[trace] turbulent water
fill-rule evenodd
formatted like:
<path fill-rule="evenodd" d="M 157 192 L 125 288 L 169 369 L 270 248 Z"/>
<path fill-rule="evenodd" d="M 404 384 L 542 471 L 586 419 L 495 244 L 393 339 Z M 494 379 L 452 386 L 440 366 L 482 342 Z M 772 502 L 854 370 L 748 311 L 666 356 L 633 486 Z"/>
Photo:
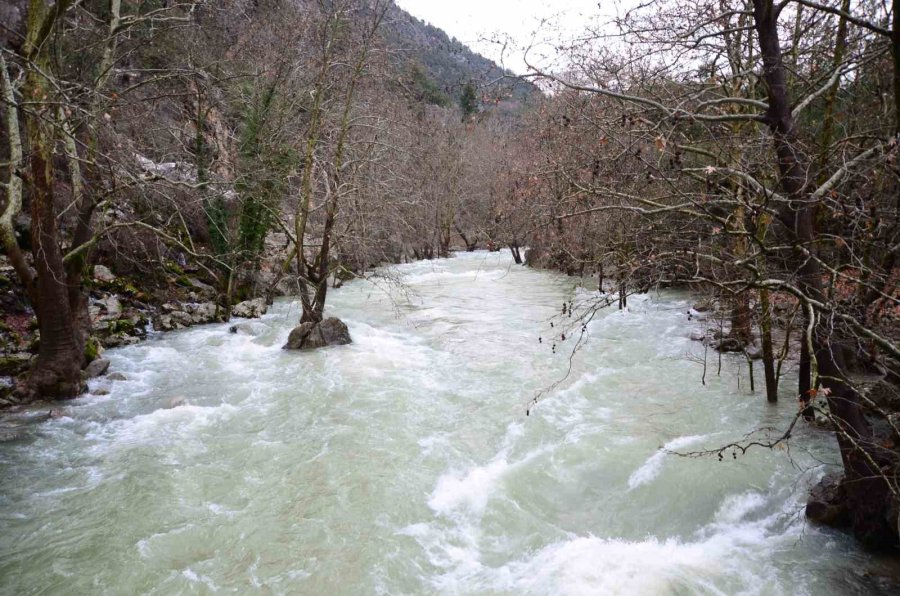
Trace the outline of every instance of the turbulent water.
<path fill-rule="evenodd" d="M 330 313 L 347 321 L 355 344 L 311 353 L 289 353 L 280 349 L 298 316 L 297 303 L 282 300 L 266 317 L 250 324 L 255 334 L 229 334 L 227 325 L 212 325 L 158 336 L 142 344 L 109 352 L 113 370 L 126 374 L 127 381 L 97 381 L 112 393 L 79 399 L 64 408 L 65 416 L 32 427 L 27 437 L 0 447 L 0 591 L 7 594 L 252 593 L 359 594 L 493 593 L 500 594 L 834 594 L 889 592 L 880 576 L 887 565 L 859 552 L 850 538 L 805 524 L 801 513 L 807 485 L 837 459 L 830 436 L 801 429 L 787 450 L 757 450 L 739 457 L 689 459 L 667 454 L 662 448 L 683 452 L 721 445 L 759 427 L 782 427 L 796 409 L 788 394 L 774 409 L 749 391 L 745 370 L 727 359 L 718 378 L 714 356 L 702 386 L 702 348 L 688 336 L 698 323 L 686 320 L 687 295 L 633 297 L 628 311 L 602 310 L 586 325 L 587 340 L 569 363 L 579 327 L 560 340 L 572 319 L 560 314 L 563 301 L 594 298 L 567 278 L 512 265 L 506 254 L 475 253 L 393 268 L 396 280 L 356 281 L 329 295 Z M 550 389 L 528 417 L 525 406 L 541 390 Z"/>

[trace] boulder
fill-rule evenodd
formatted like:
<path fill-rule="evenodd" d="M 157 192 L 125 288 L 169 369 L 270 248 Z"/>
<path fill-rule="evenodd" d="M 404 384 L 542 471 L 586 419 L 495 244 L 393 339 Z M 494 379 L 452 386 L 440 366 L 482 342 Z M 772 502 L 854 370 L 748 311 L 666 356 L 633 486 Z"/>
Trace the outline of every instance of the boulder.
<path fill-rule="evenodd" d="M 846 497 L 841 482 L 841 476 L 837 474 L 828 474 L 816 485 L 812 489 L 806 505 L 806 515 L 811 521 L 835 527 L 845 526 L 848 522 L 847 517 Z"/>
<path fill-rule="evenodd" d="M 703 341 L 706 337 L 706 333 L 702 330 L 698 330 L 691 331 L 690 338 L 693 341 Z"/>
<path fill-rule="evenodd" d="M 112 373 L 107 375 L 107 379 L 113 381 L 123 381 L 128 380 L 126 376 L 120 372 L 114 372 Z"/>
<path fill-rule="evenodd" d="M 317 323 L 307 322 L 298 326 L 291 331 L 288 340 L 283 349 L 294 350 L 308 350 L 328 346 L 352 344 L 348 329 L 344 323 L 336 318 L 329 318 Z"/>
<path fill-rule="evenodd" d="M 206 302 L 202 303 L 185 305 L 185 309 L 190 316 L 190 323 L 197 324 L 201 324 L 213 322 L 217 320 L 217 308 L 215 304 L 211 302 Z"/>
<path fill-rule="evenodd" d="M 101 282 L 108 283 L 115 281 L 116 277 L 111 271 L 110 269 L 105 266 L 101 265 L 95 265 L 93 271 L 93 275 L 94 279 Z"/>
<path fill-rule="evenodd" d="M 210 286 L 210 285 L 200 281 L 192 277 L 187 279 L 188 282 L 192 288 L 201 294 L 207 296 L 214 296 L 216 292 L 214 287 Z"/>
<path fill-rule="evenodd" d="M 188 403 L 186 398 L 182 396 L 172 396 L 166 400 L 164 405 L 165 409 L 172 409 L 183 406 L 187 405 Z"/>
<path fill-rule="evenodd" d="M 84 373 L 87 378 L 93 378 L 104 375 L 110 367 L 110 361 L 102 358 L 94 359 L 84 370 Z"/>
<path fill-rule="evenodd" d="M 234 306 L 232 310 L 232 315 L 236 317 L 245 318 L 257 318 L 265 314 L 267 310 L 267 305 L 264 298 L 258 298 L 241 302 Z"/>
<path fill-rule="evenodd" d="M 96 321 L 101 320 L 111 320 L 116 319 L 123 313 L 122 304 L 116 295 L 111 295 L 107 297 L 96 301 L 90 306 L 90 312 L 92 320 Z"/>
<path fill-rule="evenodd" d="M 110 390 L 106 388 L 98 388 L 92 392 L 93 395 L 98 396 L 103 396 L 108 395 L 110 394 Z"/>
<path fill-rule="evenodd" d="M 180 310 L 175 310 L 165 314 L 160 315 L 154 318 L 153 323 L 155 329 L 162 331 L 170 331 L 185 328 L 195 323 L 195 319 L 194 315 L 188 313 Z"/>

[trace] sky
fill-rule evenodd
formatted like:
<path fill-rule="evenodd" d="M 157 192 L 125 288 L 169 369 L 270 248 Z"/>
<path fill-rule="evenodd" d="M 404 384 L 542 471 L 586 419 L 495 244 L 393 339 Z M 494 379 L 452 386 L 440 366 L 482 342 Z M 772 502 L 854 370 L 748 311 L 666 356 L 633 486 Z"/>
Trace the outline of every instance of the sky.
<path fill-rule="evenodd" d="M 438 27 L 476 51 L 518 74 L 527 72 L 522 49 L 528 46 L 533 39 L 537 40 L 543 55 L 549 57 L 552 53 L 549 44 L 543 42 L 557 38 L 570 38 L 581 32 L 583 28 L 598 16 L 615 14 L 614 1 L 605 0 L 533 0 L 397 0 L 397 4 L 409 13 Z M 501 51 L 502 44 L 489 42 L 495 38 L 507 39 L 511 42 L 507 46 L 505 52 Z M 549 20 L 550 24 L 540 24 L 543 19 Z M 602 14 L 598 4 L 604 6 Z M 545 64 L 548 57 L 540 60 Z M 534 53 L 529 53 L 530 60 Z"/>

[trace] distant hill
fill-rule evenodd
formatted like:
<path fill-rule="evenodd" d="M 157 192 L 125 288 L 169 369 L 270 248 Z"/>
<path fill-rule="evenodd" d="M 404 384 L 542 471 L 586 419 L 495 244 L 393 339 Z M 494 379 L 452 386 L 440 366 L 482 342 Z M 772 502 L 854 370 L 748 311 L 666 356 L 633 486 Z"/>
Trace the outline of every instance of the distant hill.
<path fill-rule="evenodd" d="M 398 58 L 431 103 L 457 102 L 467 82 L 474 84 L 484 104 L 516 102 L 525 103 L 540 96 L 540 90 L 531 82 L 503 77 L 513 75 L 489 59 L 474 52 L 455 38 L 451 38 L 442 30 L 410 14 L 394 4 L 381 27 L 386 40 L 400 51 Z"/>

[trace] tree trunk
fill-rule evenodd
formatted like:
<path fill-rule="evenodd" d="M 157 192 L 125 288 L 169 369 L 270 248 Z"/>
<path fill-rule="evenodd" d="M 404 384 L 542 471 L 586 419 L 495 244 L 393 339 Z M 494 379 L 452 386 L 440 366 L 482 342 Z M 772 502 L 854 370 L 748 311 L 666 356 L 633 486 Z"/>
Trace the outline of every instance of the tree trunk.
<path fill-rule="evenodd" d="M 872 441 L 872 431 L 860 405 L 859 395 L 845 378 L 841 351 L 829 329 L 823 324 L 814 319 L 812 343 L 821 385 L 826 391 L 828 407 L 836 425 L 836 434 L 844 467 L 843 487 L 846 493 L 851 526 L 856 536 L 868 545 L 893 546 L 897 540 L 896 520 L 891 518 L 893 495 L 878 463 L 879 451 Z M 815 205 L 808 202 L 806 191 L 806 176 L 808 161 L 799 149 L 778 34 L 777 13 L 771 0 L 754 0 L 754 18 L 763 64 L 763 78 L 767 87 L 768 104 L 767 123 L 772 133 L 777 156 L 781 187 L 790 201 L 781 208 L 780 218 L 795 234 L 800 289 L 806 297 L 824 303 L 826 299 L 823 289 L 822 273 L 818 262 L 804 253 L 816 251 Z"/>
<path fill-rule="evenodd" d="M 775 371 L 775 361 L 772 340 L 771 328 L 772 330 L 771 309 L 768 289 L 762 289 L 760 293 L 761 313 L 760 330 L 767 401 L 771 403 L 777 402 L 778 398 L 778 384 Z"/>
<path fill-rule="evenodd" d="M 54 138 L 45 118 L 52 119 L 47 108 L 40 113 L 28 113 L 25 120 L 31 158 L 30 162 L 32 189 L 32 243 L 36 273 L 36 288 L 37 302 L 35 306 L 40 334 L 40 346 L 37 360 L 27 380 L 26 391 L 34 398 L 62 399 L 75 397 L 84 390 L 81 375 L 85 346 L 84 330 L 78 334 L 70 297 L 74 297 L 77 307 L 86 306 L 79 287 L 70 288 L 60 245 L 56 209 L 54 204 L 52 159 Z M 26 86 L 30 97 L 42 97 L 46 91 L 42 74 L 31 71 Z"/>
<path fill-rule="evenodd" d="M 522 260 L 519 246 L 515 241 L 509 245 L 515 263 L 520 265 L 522 264 Z"/>

